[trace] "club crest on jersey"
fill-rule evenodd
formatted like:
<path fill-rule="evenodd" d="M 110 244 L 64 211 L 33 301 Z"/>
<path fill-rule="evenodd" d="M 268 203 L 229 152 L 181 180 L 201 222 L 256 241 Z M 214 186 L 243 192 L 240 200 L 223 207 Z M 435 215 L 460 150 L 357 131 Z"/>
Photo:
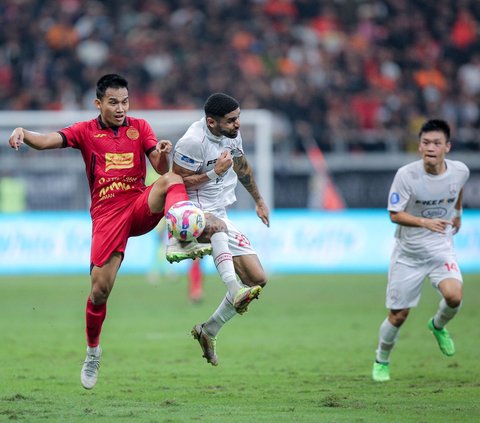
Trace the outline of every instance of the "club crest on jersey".
<path fill-rule="evenodd" d="M 457 184 L 453 183 L 449 185 L 449 192 L 451 195 L 455 195 L 457 192 Z"/>
<path fill-rule="evenodd" d="M 114 169 L 123 169 L 132 168 L 134 164 L 133 165 L 134 153 L 105 153 L 105 166 L 106 164 L 105 170 L 108 171 Z"/>
<path fill-rule="evenodd" d="M 135 128 L 130 126 L 126 132 L 127 137 L 132 140 L 135 140 L 139 138 L 139 131 Z"/>
<path fill-rule="evenodd" d="M 394 192 L 390 195 L 390 202 L 392 205 L 396 204 L 400 201 L 400 197 L 398 193 Z"/>

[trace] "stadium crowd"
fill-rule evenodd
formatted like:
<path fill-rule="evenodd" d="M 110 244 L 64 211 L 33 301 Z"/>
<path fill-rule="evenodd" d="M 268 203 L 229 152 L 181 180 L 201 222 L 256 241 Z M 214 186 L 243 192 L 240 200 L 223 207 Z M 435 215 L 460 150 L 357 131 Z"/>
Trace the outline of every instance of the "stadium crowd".
<path fill-rule="evenodd" d="M 0 3 L 0 110 L 52 110 L 93 108 L 91 88 L 99 75 L 110 72 L 122 73 L 129 79 L 132 93 L 132 109 L 198 109 L 212 91 L 224 91 L 239 99 L 243 108 L 265 108 L 274 112 L 278 122 L 277 147 L 287 145 L 291 151 L 301 151 L 312 138 L 325 151 L 409 151 L 416 148 L 418 124 L 428 117 L 440 117 L 449 121 L 459 142 L 455 149 L 480 150 L 480 2 L 476 0 L 324 0 L 204 0 L 139 0 L 124 2 L 85 0 L 5 0 Z"/>

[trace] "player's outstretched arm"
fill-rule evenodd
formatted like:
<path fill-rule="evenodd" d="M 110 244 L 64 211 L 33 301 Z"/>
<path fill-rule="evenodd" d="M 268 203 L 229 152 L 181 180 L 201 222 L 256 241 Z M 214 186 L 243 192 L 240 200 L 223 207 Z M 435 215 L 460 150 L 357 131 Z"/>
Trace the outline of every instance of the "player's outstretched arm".
<path fill-rule="evenodd" d="M 20 127 L 16 127 L 12 132 L 9 139 L 9 145 L 17 151 L 22 144 L 26 144 L 32 148 L 39 150 L 51 149 L 60 148 L 63 146 L 63 139 L 61 135 L 57 132 L 47 133 L 44 134 L 26 130 L 26 129 Z"/>
<path fill-rule="evenodd" d="M 253 168 L 249 164 L 245 156 L 243 155 L 233 159 L 234 163 L 234 169 L 237 174 L 238 179 L 250 194 L 256 203 L 256 211 L 257 215 L 268 228 L 269 226 L 269 210 L 258 189 L 253 173 Z"/>

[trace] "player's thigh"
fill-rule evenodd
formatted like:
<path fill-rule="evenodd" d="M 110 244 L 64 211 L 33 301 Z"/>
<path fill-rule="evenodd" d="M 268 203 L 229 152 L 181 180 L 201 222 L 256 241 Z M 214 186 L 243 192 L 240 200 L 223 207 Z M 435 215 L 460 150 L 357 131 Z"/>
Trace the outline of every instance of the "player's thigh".
<path fill-rule="evenodd" d="M 438 290 L 445 299 L 449 302 L 458 303 L 461 301 L 463 293 L 463 280 L 461 272 L 457 262 L 455 256 L 451 255 L 446 261 L 441 263 L 430 272 L 430 281 L 433 287 Z"/>
<path fill-rule="evenodd" d="M 393 262 L 390 266 L 388 278 L 386 301 L 386 307 L 390 309 L 397 310 L 411 308 L 417 306 L 420 299 L 423 281 L 428 274 L 428 270 L 423 266 L 410 266 L 406 264 L 398 262 Z"/>
<path fill-rule="evenodd" d="M 257 255 L 255 254 L 249 254 L 247 255 L 233 256 L 235 271 L 242 283 L 248 286 L 260 285 L 264 286 L 266 283 L 266 275 L 264 270 Z"/>

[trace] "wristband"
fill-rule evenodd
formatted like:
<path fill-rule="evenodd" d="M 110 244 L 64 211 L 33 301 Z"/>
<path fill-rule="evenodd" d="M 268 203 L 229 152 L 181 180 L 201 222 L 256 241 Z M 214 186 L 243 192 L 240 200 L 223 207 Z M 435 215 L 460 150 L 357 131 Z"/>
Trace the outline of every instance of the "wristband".
<path fill-rule="evenodd" d="M 454 214 L 452 215 L 456 218 L 461 218 L 463 210 L 464 209 L 454 209 Z"/>
<path fill-rule="evenodd" d="M 207 177 L 211 180 L 213 180 L 219 177 L 219 175 L 214 171 L 216 170 L 212 169 L 206 172 Z"/>

